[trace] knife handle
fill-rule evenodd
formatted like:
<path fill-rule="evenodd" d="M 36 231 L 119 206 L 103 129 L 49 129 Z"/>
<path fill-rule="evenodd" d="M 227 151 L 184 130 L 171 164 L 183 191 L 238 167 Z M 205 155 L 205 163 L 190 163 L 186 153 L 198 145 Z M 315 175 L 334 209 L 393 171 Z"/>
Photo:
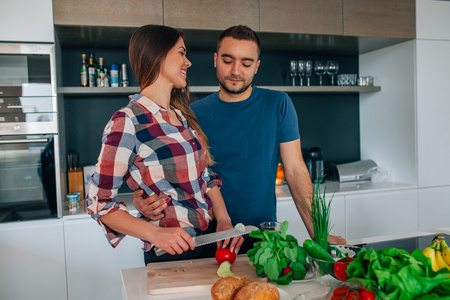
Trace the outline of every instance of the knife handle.
<path fill-rule="evenodd" d="M 154 249 L 156 256 L 160 256 L 167 253 L 166 251 L 160 248 L 154 247 Z"/>

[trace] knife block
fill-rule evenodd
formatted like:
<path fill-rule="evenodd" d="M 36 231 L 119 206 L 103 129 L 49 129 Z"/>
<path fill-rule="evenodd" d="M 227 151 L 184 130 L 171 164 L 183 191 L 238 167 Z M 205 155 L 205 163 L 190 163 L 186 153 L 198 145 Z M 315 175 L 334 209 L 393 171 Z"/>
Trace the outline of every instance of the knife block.
<path fill-rule="evenodd" d="M 74 192 L 80 192 L 80 200 L 84 199 L 84 186 L 83 173 L 83 169 L 81 168 L 76 168 L 74 169 L 70 169 L 68 172 L 68 191 L 69 193 Z"/>

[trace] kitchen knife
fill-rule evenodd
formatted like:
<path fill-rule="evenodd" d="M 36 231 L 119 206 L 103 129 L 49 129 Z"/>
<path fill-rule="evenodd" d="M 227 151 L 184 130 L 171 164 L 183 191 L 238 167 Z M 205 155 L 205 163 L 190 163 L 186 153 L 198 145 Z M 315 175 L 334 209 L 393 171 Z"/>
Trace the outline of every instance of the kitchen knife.
<path fill-rule="evenodd" d="M 193 237 L 196 246 L 199 246 L 212 243 L 230 238 L 247 234 L 253 231 L 258 229 L 257 227 L 249 225 L 251 226 L 245 226 L 245 230 L 240 230 L 233 228 L 233 229 L 217 232 Z M 168 252 L 156 247 L 155 247 L 154 250 L 157 256 L 160 256 Z"/>

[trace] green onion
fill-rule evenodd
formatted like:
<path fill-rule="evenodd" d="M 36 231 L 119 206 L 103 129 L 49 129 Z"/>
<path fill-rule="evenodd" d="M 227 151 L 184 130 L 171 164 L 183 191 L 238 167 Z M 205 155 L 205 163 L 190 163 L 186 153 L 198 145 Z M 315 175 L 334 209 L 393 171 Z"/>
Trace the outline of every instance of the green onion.
<path fill-rule="evenodd" d="M 329 251 L 329 247 L 328 238 L 330 231 L 333 226 L 330 227 L 330 209 L 331 199 L 327 205 L 325 194 L 326 188 L 321 196 L 320 189 L 320 183 L 322 182 L 323 176 L 319 181 L 313 188 L 313 193 L 311 199 L 311 209 L 303 198 L 303 202 L 308 212 L 311 217 L 313 226 L 314 236 L 313 240 L 320 246 L 327 251 Z"/>

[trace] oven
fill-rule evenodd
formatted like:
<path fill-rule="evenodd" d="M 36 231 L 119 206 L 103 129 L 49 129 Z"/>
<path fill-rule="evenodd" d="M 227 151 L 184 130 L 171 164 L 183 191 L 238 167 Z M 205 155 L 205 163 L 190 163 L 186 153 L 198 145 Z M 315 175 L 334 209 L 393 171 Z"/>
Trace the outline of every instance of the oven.
<path fill-rule="evenodd" d="M 62 216 L 61 201 L 58 124 L 57 119 L 57 104 L 54 55 L 54 45 L 48 44 L 12 44 L 0 43 L 0 216 L 0 222 L 42 219 L 47 218 L 57 218 Z"/>
<path fill-rule="evenodd" d="M 56 179 L 57 173 L 55 158 L 55 146 L 58 142 L 58 135 L 29 135 L 27 136 L 0 136 L 0 222 L 42 219 L 45 218 L 54 218 L 58 217 L 58 203 Z"/>

